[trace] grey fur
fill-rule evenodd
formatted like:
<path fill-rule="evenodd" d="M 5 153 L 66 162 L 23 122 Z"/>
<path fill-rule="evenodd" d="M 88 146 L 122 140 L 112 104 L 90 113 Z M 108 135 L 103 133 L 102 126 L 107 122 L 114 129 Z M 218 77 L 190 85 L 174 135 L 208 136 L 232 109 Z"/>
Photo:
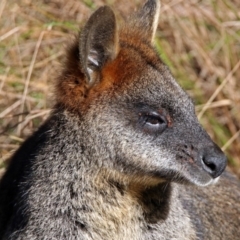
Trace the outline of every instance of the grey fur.
<path fill-rule="evenodd" d="M 240 185 L 238 180 L 228 172 L 224 172 L 219 181 L 214 184 L 215 180 L 224 170 L 226 163 L 226 158 L 219 148 L 215 145 L 200 125 L 195 115 L 193 103 L 189 97 L 176 82 L 168 69 L 162 62 L 151 45 L 159 12 L 159 3 L 155 0 L 149 0 L 128 24 L 118 29 L 115 16 L 111 9 L 104 7 L 97 11 L 86 25 L 80 39 L 69 49 L 64 71 L 56 84 L 56 104 L 49 118 L 36 133 L 29 138 L 12 157 L 11 163 L 0 184 L 0 239 L 18 240 L 35 239 L 99 239 L 134 240 L 159 239 L 163 240 L 204 239 L 239 239 L 240 209 Z M 110 23 L 111 28 L 106 35 L 94 38 L 104 26 L 107 28 Z M 94 52 L 94 64 L 89 66 L 89 55 Z"/>

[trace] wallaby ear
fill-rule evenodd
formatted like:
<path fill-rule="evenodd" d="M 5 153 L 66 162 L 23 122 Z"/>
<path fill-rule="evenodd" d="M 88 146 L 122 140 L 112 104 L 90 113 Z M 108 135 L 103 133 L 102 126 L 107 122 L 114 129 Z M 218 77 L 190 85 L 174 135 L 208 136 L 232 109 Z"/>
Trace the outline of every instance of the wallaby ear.
<path fill-rule="evenodd" d="M 137 14 L 136 18 L 137 24 L 146 34 L 150 39 L 152 43 L 154 39 L 158 24 L 160 12 L 160 0 L 148 0 L 140 11 L 137 12 Z"/>
<path fill-rule="evenodd" d="M 80 60 L 82 69 L 87 79 L 89 85 L 92 85 L 98 82 L 101 70 L 106 63 L 107 62 L 114 59 L 117 55 L 118 51 L 118 34 L 116 18 L 114 13 L 110 7 L 104 6 L 96 10 L 90 18 L 86 24 L 81 34 L 80 39 L 79 45 L 80 53 Z"/>

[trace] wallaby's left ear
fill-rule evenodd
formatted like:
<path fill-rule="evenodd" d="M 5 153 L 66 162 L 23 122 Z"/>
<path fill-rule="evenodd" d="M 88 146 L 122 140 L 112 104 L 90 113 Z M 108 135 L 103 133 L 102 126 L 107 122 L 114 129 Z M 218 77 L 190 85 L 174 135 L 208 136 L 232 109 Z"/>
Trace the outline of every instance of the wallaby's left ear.
<path fill-rule="evenodd" d="M 136 19 L 137 23 L 136 23 L 146 34 L 150 39 L 151 42 L 153 43 L 158 24 L 160 12 L 160 0 L 148 0 L 140 11 L 138 12 L 137 13 Z"/>
<path fill-rule="evenodd" d="M 110 7 L 104 6 L 98 9 L 90 18 L 84 28 L 81 34 L 79 45 L 80 53 L 80 60 L 82 69 L 86 77 L 86 80 L 89 85 L 92 85 L 98 82 L 101 71 L 106 62 L 113 60 L 117 56 L 118 50 L 118 34 L 116 18 L 114 13 Z"/>

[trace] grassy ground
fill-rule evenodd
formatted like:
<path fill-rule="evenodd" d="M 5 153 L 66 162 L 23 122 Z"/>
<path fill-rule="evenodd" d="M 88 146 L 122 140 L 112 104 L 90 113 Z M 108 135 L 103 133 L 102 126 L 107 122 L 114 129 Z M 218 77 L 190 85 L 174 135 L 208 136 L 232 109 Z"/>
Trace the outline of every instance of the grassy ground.
<path fill-rule="evenodd" d="M 118 17 L 126 16 L 145 1 L 141 0 L 128 1 L 120 0 L 38 0 L 34 1 L 28 0 L 0 0 L 0 174 L 5 170 L 6 161 L 24 140 L 32 132 L 47 118 L 51 104 L 52 82 L 58 74 L 61 60 L 64 56 L 64 49 L 73 34 L 77 33 L 93 10 L 102 5 L 107 4 L 111 6 L 116 10 Z M 225 151 L 228 156 L 230 166 L 240 177 L 240 40 L 240 0 L 187 0 L 162 0 L 161 17 L 157 34 L 156 45 L 162 58 L 168 65 L 176 78 L 195 100 L 198 117 L 211 136 Z"/>

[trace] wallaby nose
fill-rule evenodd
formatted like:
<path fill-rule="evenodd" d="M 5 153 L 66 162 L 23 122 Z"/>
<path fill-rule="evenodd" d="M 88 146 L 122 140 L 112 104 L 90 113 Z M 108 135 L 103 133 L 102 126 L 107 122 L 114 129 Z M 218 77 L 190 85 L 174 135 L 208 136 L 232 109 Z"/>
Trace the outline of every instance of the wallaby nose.
<path fill-rule="evenodd" d="M 224 170 L 226 166 L 227 160 L 226 156 L 224 154 L 221 150 L 217 145 L 215 145 L 213 146 L 202 149 L 202 151 L 200 153 L 201 162 L 204 169 L 206 171 L 214 178 L 216 178 L 221 175 L 221 174 Z"/>

